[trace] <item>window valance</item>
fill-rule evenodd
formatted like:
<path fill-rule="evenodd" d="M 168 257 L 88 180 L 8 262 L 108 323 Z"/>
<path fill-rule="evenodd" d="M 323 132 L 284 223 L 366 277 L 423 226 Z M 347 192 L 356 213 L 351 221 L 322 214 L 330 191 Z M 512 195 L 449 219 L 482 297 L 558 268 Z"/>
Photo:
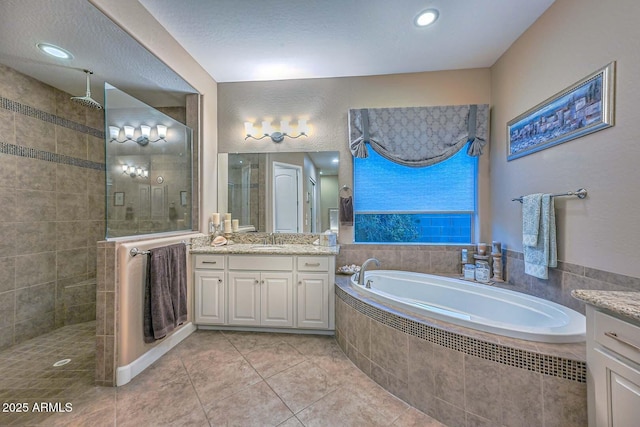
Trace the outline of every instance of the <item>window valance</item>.
<path fill-rule="evenodd" d="M 368 157 L 366 143 L 380 155 L 396 163 L 414 167 L 429 166 L 448 159 L 468 144 L 467 153 L 472 156 L 482 155 L 482 149 L 486 143 L 488 126 L 489 104 L 469 105 L 393 108 L 355 109 L 349 110 L 350 149 L 354 157 L 364 158 Z"/>

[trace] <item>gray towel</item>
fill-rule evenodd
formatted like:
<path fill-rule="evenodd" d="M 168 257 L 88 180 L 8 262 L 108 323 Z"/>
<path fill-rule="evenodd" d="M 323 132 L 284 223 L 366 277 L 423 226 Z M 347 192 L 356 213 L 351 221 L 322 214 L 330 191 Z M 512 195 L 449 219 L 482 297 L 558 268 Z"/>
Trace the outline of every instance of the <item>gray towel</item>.
<path fill-rule="evenodd" d="M 532 246 L 528 245 L 523 245 L 523 249 L 525 269 L 526 274 L 542 279 L 548 279 L 548 268 L 552 267 L 557 267 L 557 254 L 556 231 L 554 199 L 548 193 L 541 196 L 541 205 L 539 211 L 539 216 L 537 238 L 537 244 Z"/>
<path fill-rule="evenodd" d="M 339 213 L 339 217 L 341 225 L 349 226 L 353 226 L 353 201 L 351 196 L 346 197 L 340 197 Z"/>
<path fill-rule="evenodd" d="M 148 256 L 147 269 L 147 278 L 145 288 L 144 327 L 144 339 L 147 344 L 163 338 L 187 319 L 187 279 L 186 256 L 186 246 L 181 243 L 159 248 L 154 248 Z"/>

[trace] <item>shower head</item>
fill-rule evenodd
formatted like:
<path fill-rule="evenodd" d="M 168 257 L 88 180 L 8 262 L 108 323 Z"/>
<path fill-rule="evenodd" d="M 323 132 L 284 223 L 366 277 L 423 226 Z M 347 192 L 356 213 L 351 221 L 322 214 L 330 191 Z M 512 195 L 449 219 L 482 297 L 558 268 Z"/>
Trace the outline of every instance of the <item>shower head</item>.
<path fill-rule="evenodd" d="M 103 109 L 102 105 L 98 102 L 91 98 L 90 83 L 90 76 L 94 72 L 87 70 L 83 70 L 86 75 L 86 96 L 80 96 L 72 97 L 71 100 L 84 106 L 96 109 Z"/>

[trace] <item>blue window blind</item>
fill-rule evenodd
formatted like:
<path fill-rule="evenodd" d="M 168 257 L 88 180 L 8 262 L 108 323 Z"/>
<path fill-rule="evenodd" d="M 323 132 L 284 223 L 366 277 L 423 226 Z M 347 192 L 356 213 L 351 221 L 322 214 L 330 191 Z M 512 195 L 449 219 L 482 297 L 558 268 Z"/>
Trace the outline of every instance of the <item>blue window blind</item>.
<path fill-rule="evenodd" d="M 397 164 L 386 159 L 370 148 L 368 159 L 354 158 L 354 190 L 355 238 L 356 242 L 410 242 L 433 243 L 471 243 L 471 222 L 475 211 L 477 164 L 477 158 L 468 156 L 464 149 L 445 161 L 432 166 L 421 168 L 413 168 Z"/>

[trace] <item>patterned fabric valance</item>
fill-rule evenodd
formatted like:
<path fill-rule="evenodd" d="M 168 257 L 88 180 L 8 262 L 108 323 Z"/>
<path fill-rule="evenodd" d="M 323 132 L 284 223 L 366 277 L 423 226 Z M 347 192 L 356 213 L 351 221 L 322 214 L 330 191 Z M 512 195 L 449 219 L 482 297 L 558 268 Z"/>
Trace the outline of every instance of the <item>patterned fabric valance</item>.
<path fill-rule="evenodd" d="M 468 143 L 467 153 L 472 156 L 480 156 L 487 139 L 489 104 L 475 105 L 364 109 L 349 109 L 350 149 L 354 157 L 367 158 L 367 143 L 382 156 L 396 163 L 414 167 L 429 166 L 445 160 L 454 155 Z"/>

